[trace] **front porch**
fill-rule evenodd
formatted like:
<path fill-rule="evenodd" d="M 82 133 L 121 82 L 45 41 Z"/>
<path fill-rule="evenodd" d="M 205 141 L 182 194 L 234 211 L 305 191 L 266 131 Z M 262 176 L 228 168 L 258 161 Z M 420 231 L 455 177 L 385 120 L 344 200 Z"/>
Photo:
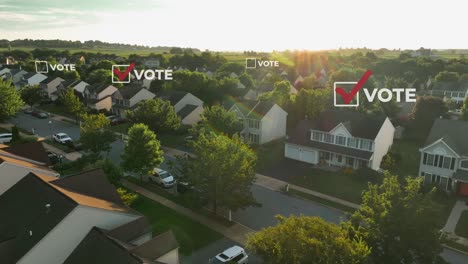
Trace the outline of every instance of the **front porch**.
<path fill-rule="evenodd" d="M 365 167 L 369 167 L 369 160 L 367 160 L 351 156 L 330 152 L 319 150 L 319 160 L 318 167 L 333 167 L 338 169 L 343 168 L 348 168 L 357 169 Z"/>

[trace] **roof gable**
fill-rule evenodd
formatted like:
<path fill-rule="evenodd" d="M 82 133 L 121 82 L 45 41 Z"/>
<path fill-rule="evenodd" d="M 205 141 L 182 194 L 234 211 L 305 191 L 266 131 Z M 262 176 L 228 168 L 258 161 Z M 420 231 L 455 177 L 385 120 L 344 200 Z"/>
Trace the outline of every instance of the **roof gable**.
<path fill-rule="evenodd" d="M 468 131 L 468 122 L 458 120 L 436 119 L 434 122 L 426 141 L 424 149 L 440 139 L 443 139 L 444 143 L 460 156 L 468 156 L 468 142 L 466 134 L 466 131 Z"/>

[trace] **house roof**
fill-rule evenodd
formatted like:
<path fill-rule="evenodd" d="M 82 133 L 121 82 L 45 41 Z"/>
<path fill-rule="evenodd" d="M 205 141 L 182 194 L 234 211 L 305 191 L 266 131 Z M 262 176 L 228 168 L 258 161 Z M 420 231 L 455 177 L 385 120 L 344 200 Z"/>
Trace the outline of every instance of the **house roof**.
<path fill-rule="evenodd" d="M 467 82 L 447 81 L 437 81 L 432 84 L 431 90 L 435 90 L 452 91 L 461 91 L 465 92 L 466 91 L 468 87 L 468 83 Z"/>
<path fill-rule="evenodd" d="M 0 259 L 5 263 L 15 263 L 59 223 L 76 207 L 76 203 L 53 188 L 37 175 L 30 173 L 24 177 L 12 187 L 0 196 L 0 210 L 2 213 L 0 224 L 0 241 L 8 241 L 7 244 L 3 244 L 0 248 L 8 247 L 7 251 L 0 250 Z M 45 205 L 50 204 L 49 210 Z"/>
<path fill-rule="evenodd" d="M 306 120 L 301 120 L 295 130 L 286 142 L 293 144 L 310 147 L 331 152 L 368 160 L 372 157 L 373 153 L 371 152 L 342 146 L 315 141 L 310 140 L 310 135 L 309 131 L 315 127 L 316 123 L 312 120 L 304 119 Z"/>
<path fill-rule="evenodd" d="M 1 151 L 0 149 L 0 163 L 1 165 L 4 161 L 5 162 L 19 166 L 25 167 L 32 168 L 48 173 L 50 173 L 57 174 L 57 173 L 50 169 L 44 166 L 39 165 L 23 160 L 16 158 L 11 157 L 6 155 L 12 153 L 7 152 L 7 154 L 3 153 L 6 152 L 2 149 Z"/>
<path fill-rule="evenodd" d="M 386 117 L 382 115 L 367 114 L 359 112 L 352 110 L 331 110 L 333 111 L 328 111 L 321 114 L 315 119 L 310 121 L 311 129 L 327 132 L 331 131 L 334 128 L 341 123 L 344 125 L 354 138 L 355 137 L 364 138 L 374 140 L 381 128 Z"/>
<path fill-rule="evenodd" d="M 251 110 L 248 114 L 247 117 L 249 118 L 260 119 L 264 117 L 270 110 L 275 104 L 269 101 L 259 101 Z"/>
<path fill-rule="evenodd" d="M 129 222 L 114 229 L 110 230 L 106 233 L 107 235 L 122 241 L 126 242 L 130 242 L 138 238 L 147 233 L 151 232 L 152 228 L 147 218 L 142 216 L 133 221 Z"/>
<path fill-rule="evenodd" d="M 66 87 L 71 87 L 79 83 L 80 82 L 82 81 L 78 80 L 64 80 L 66 81 L 62 81 L 62 83 L 63 87 L 68 88 Z"/>
<path fill-rule="evenodd" d="M 32 77 L 38 73 L 35 72 L 30 72 L 25 74 L 24 73 L 23 78 L 27 80 L 28 79 Z"/>
<path fill-rule="evenodd" d="M 180 91 L 165 91 L 161 93 L 161 99 L 169 101 L 173 105 L 177 104 L 178 102 L 188 94 L 188 92 Z"/>
<path fill-rule="evenodd" d="M 261 92 L 268 92 L 273 91 L 274 87 L 274 84 L 271 82 L 263 82 L 258 86 L 257 90 L 259 90 Z"/>
<path fill-rule="evenodd" d="M 468 131 L 468 122 L 466 121 L 455 120 L 441 119 L 436 119 L 434 122 L 429 134 L 426 140 L 425 147 L 442 138 L 443 141 L 458 154 L 464 156 L 468 156 L 468 142 L 466 139 L 466 131 Z"/>
<path fill-rule="evenodd" d="M 50 183 L 62 188 L 81 194 L 97 198 L 114 203 L 118 205 L 125 206 L 117 192 L 116 189 L 113 185 L 109 183 L 103 170 L 99 168 L 91 170 L 72 175 L 62 178 L 51 181 Z"/>
<path fill-rule="evenodd" d="M 164 233 L 163 233 L 149 241 L 148 241 L 141 245 L 133 249 L 132 252 L 144 258 L 149 259 L 156 259 L 173 250 L 179 247 L 178 243 L 172 231 L 170 230 Z"/>
<path fill-rule="evenodd" d="M 101 263 L 126 264 L 133 264 L 148 263 L 150 262 L 145 262 L 134 254 L 130 252 L 124 247 L 112 239 L 106 236 L 103 231 L 94 226 L 80 243 L 64 262 L 64 264 Z"/>
<path fill-rule="evenodd" d="M 55 79 L 55 77 L 47 77 L 47 78 L 39 82 L 41 84 L 47 84 L 51 82 L 51 81 Z"/>
<path fill-rule="evenodd" d="M 4 148 L 2 148 L 2 150 L 13 154 L 19 156 L 32 160 L 49 165 L 51 164 L 48 154 L 45 149 L 42 143 L 43 142 L 35 141 L 37 142 L 24 143 L 19 145 L 15 145 Z"/>
<path fill-rule="evenodd" d="M 90 93 L 95 93 L 97 94 L 101 92 L 106 89 L 106 88 L 110 86 L 110 85 L 102 83 L 95 83 L 97 84 L 87 85 L 86 88 Z"/>
<path fill-rule="evenodd" d="M 181 109 L 176 113 L 183 119 L 193 112 L 198 106 L 189 104 L 187 104 Z"/>
<path fill-rule="evenodd" d="M 124 99 L 130 99 L 143 89 L 145 89 L 139 84 L 129 84 L 119 89 L 119 91 L 121 95 Z"/>

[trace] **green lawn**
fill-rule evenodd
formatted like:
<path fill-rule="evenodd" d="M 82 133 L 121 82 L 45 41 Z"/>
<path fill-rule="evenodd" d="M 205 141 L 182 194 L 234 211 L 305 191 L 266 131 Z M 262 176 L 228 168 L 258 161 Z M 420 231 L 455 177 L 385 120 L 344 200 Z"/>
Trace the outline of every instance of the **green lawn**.
<path fill-rule="evenodd" d="M 398 139 L 400 140 L 395 139 L 392 146 L 391 151 L 392 152 L 399 155 L 402 158 L 396 164 L 395 168 L 390 171 L 393 174 L 404 176 L 418 176 L 418 170 L 420 162 L 420 156 L 419 149 L 421 145 L 414 141 L 407 139 Z"/>
<path fill-rule="evenodd" d="M 333 172 L 312 168 L 307 171 L 306 175 L 290 177 L 290 183 L 297 185 L 332 196 L 355 203 L 360 204 L 362 191 L 367 189 L 367 182 L 364 181 L 358 178 L 354 175 L 346 175 L 341 171 Z"/>
<path fill-rule="evenodd" d="M 171 147 L 176 148 L 183 148 L 185 143 L 185 139 L 188 135 L 188 133 L 181 134 L 177 132 L 172 132 L 174 133 L 168 133 L 158 134 L 158 138 L 163 146 Z"/>
<path fill-rule="evenodd" d="M 276 161 L 281 160 L 284 158 L 284 143 L 281 139 L 277 141 L 271 142 L 257 147 L 255 150 L 257 154 L 257 158 L 256 171 L 260 172 L 264 171 L 264 169 L 272 164 L 275 164 Z"/>
<path fill-rule="evenodd" d="M 110 130 L 115 132 L 123 134 L 127 134 L 128 129 L 129 129 L 132 124 L 133 123 L 128 122 L 126 123 L 124 123 L 113 126 L 110 126 Z"/>
<path fill-rule="evenodd" d="M 461 216 L 457 224 L 455 231 L 456 234 L 463 237 L 468 238 L 468 211 L 464 211 L 461 215 Z"/>
<path fill-rule="evenodd" d="M 176 237 L 180 247 L 180 253 L 184 255 L 189 255 L 194 251 L 203 247 L 223 237 L 221 234 L 214 231 L 208 227 L 190 219 L 185 216 L 178 213 L 171 209 L 153 201 L 141 195 L 140 198 L 132 207 L 136 210 L 145 215 L 151 223 L 154 235 L 160 234 L 168 230 L 172 230 Z"/>

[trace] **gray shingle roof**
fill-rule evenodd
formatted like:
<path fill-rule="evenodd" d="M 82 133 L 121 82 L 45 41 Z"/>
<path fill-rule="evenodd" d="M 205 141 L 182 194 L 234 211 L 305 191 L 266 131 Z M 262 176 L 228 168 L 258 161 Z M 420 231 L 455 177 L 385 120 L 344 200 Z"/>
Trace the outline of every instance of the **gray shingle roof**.
<path fill-rule="evenodd" d="M 51 163 L 47 153 L 42 143 L 42 142 L 37 141 L 35 142 L 25 143 L 18 145 L 13 145 L 2 149 L 2 150 L 10 153 L 16 155 L 32 160 L 50 165 Z"/>
<path fill-rule="evenodd" d="M 141 245 L 133 249 L 132 252 L 144 258 L 149 259 L 156 259 L 173 250 L 179 247 L 176 239 L 172 231 L 168 231 L 163 233 L 149 241 L 148 241 Z"/>
<path fill-rule="evenodd" d="M 90 93 L 94 93 L 98 94 L 99 93 L 109 86 L 108 84 L 100 83 L 95 83 L 97 84 L 87 85 L 86 88 Z"/>
<path fill-rule="evenodd" d="M 145 89 L 140 85 L 142 84 L 129 84 L 119 89 L 119 91 L 121 95 L 124 99 L 130 99 L 143 89 Z"/>
<path fill-rule="evenodd" d="M 185 106 L 176 113 L 183 119 L 186 117 L 195 110 L 198 106 L 189 104 L 188 104 Z"/>
<path fill-rule="evenodd" d="M 188 92 L 180 91 L 165 91 L 161 93 L 161 99 L 169 101 L 173 105 L 177 104 L 180 100 L 188 94 Z"/>
<path fill-rule="evenodd" d="M 425 146 L 429 145 L 441 138 L 442 138 L 445 143 L 460 155 L 468 156 L 468 139 L 467 141 L 468 121 L 453 120 L 443 119 L 436 119 L 434 122 L 426 141 Z"/>
<path fill-rule="evenodd" d="M 142 216 L 133 221 L 129 222 L 114 229 L 107 231 L 107 235 L 117 239 L 125 242 L 129 242 L 140 237 L 145 234 L 151 232 L 151 226 L 147 218 Z"/>

